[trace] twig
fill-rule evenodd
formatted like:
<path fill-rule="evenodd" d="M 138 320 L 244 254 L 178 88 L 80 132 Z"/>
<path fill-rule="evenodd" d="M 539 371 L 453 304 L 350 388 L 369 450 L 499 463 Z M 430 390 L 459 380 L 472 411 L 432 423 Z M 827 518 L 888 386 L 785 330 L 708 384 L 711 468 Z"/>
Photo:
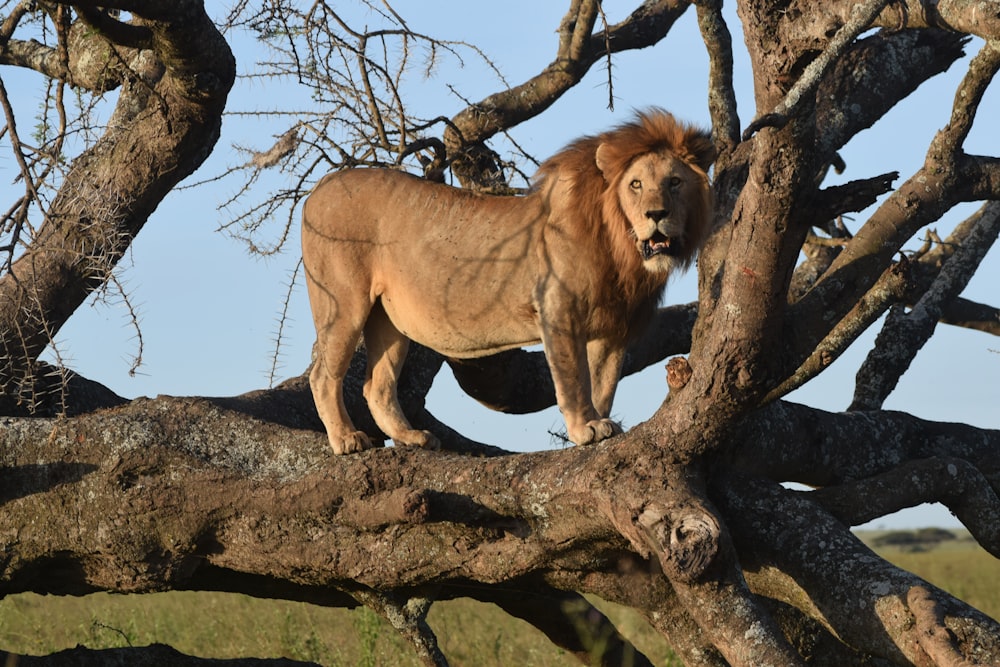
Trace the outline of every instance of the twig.
<path fill-rule="evenodd" d="M 597 7 L 603 25 L 602 32 L 604 40 L 606 55 L 606 67 L 608 91 L 608 103 L 607 107 L 610 111 L 614 111 L 613 72 L 612 52 L 611 47 L 609 25 L 602 5 L 598 4 Z"/>
<path fill-rule="evenodd" d="M 271 361 L 271 367 L 269 373 L 268 386 L 273 388 L 279 366 L 280 352 L 284 337 L 284 330 L 289 318 L 288 314 L 291 303 L 293 290 L 298 282 L 298 276 L 302 266 L 302 259 L 300 257 L 293 270 L 289 279 L 285 297 L 283 301 L 281 313 L 278 319 L 278 329 L 275 335 L 275 345 Z"/>

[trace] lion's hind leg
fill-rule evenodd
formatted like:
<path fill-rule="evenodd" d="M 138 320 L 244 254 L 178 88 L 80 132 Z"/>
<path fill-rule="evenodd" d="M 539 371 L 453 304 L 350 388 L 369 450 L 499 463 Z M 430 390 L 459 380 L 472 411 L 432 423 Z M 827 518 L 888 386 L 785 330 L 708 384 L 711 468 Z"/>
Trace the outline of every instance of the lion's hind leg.
<path fill-rule="evenodd" d="M 398 400 L 397 385 L 410 342 L 393 324 L 380 303 L 375 303 L 364 329 L 365 341 L 368 357 L 367 378 L 364 387 L 364 394 L 373 418 L 380 429 L 398 445 L 408 445 L 437 450 L 441 447 L 438 439 L 428 431 L 414 429 L 404 415 Z"/>
<path fill-rule="evenodd" d="M 346 409 L 343 391 L 343 383 L 352 359 L 370 304 L 367 300 L 343 298 L 338 300 L 331 298 L 328 289 L 307 278 L 307 285 L 317 330 L 314 362 L 310 374 L 310 385 L 318 413 L 326 429 L 331 446 L 335 454 L 348 454 L 371 448 L 373 444 L 368 436 L 355 427 Z"/>

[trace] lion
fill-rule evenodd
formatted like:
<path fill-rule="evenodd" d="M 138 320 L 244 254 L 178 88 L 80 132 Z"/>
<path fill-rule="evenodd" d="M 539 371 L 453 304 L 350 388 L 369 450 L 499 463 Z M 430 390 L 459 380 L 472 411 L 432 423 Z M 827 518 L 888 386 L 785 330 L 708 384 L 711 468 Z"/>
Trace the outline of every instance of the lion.
<path fill-rule="evenodd" d="M 542 164 L 528 193 L 522 196 L 483 195 L 387 169 L 357 168 L 324 176 L 304 203 L 302 228 L 303 260 L 317 339 L 310 381 L 315 402 L 335 454 L 358 452 L 373 446 L 369 436 L 355 428 L 344 406 L 343 381 L 360 337 L 364 336 L 368 364 L 363 392 L 377 426 L 397 444 L 437 449 L 441 444 L 431 432 L 413 429 L 398 403 L 396 387 L 410 339 L 451 358 L 472 358 L 542 343 L 570 440 L 580 446 L 597 442 L 622 431 L 609 417 L 627 343 L 656 307 L 672 271 L 689 267 L 709 232 L 712 201 L 707 173 L 716 155 L 708 133 L 655 108 L 603 134 L 580 138 Z"/>

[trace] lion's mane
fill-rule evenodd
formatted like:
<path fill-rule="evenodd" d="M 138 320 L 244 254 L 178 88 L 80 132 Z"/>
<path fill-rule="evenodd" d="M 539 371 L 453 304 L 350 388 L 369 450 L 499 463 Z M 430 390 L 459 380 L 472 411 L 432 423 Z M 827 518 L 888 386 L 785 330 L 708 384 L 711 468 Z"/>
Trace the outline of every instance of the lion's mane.
<path fill-rule="evenodd" d="M 635 158 L 648 153 L 666 150 L 685 162 L 705 180 L 704 196 L 693 203 L 685 227 L 685 255 L 677 258 L 683 269 L 690 265 L 709 232 L 711 221 L 711 199 L 707 176 L 701 165 L 711 164 L 717 154 L 709 136 L 700 128 L 679 122 L 669 113 L 660 108 L 636 113 L 635 118 L 601 134 L 581 137 L 541 164 L 534 180 L 534 187 L 539 190 L 548 179 L 569 179 L 572 219 L 591 235 L 594 249 L 607 248 L 610 252 L 602 259 L 610 265 L 603 267 L 617 277 L 617 284 L 605 286 L 616 293 L 600 295 L 628 305 L 630 329 L 637 319 L 645 319 L 656 305 L 666 285 L 666 277 L 646 270 L 638 253 L 632 229 L 618 198 L 618 186 L 624 173 Z M 596 156 L 598 147 L 604 144 L 605 172 L 598 168 Z M 600 254 L 588 261 L 602 261 Z"/>

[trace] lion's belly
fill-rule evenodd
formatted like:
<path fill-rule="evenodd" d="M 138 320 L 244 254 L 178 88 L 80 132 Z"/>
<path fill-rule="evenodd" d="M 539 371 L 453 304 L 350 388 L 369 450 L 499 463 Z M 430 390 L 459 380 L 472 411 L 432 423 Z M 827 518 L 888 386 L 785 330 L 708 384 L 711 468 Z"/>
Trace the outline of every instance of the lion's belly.
<path fill-rule="evenodd" d="M 412 285 L 390 289 L 381 295 L 383 307 L 392 322 L 408 338 L 448 356 L 459 358 L 479 357 L 514 348 L 540 343 L 538 328 L 530 303 L 504 297 L 502 290 L 492 289 L 488 283 L 479 285 L 486 288 L 487 299 L 466 294 L 467 290 L 450 282 L 442 285 Z"/>

